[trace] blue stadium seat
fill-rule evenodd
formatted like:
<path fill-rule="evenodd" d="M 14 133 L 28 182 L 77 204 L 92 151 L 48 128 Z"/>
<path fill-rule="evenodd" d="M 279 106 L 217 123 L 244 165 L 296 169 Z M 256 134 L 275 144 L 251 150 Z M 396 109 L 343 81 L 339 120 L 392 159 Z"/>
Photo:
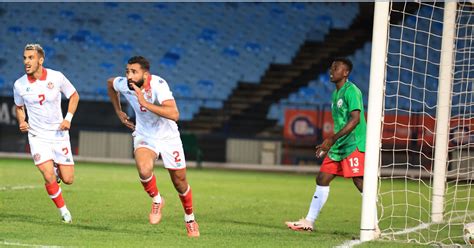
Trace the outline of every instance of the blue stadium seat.
<path fill-rule="evenodd" d="M 209 28 L 203 28 L 201 32 L 199 36 L 198 35 L 198 40 L 202 42 L 211 43 L 213 43 L 215 40 L 217 35 L 217 31 L 213 29 Z"/>
<path fill-rule="evenodd" d="M 192 91 L 188 84 L 173 84 L 172 87 L 173 92 L 176 97 L 181 97 L 190 98 L 193 96 Z"/>
<path fill-rule="evenodd" d="M 58 33 L 53 36 L 53 41 L 58 42 L 65 42 L 69 40 L 69 32 L 66 31 Z"/>
<path fill-rule="evenodd" d="M 236 48 L 232 46 L 227 46 L 229 47 L 225 47 L 222 51 L 222 54 L 227 57 L 232 58 L 239 57 L 240 53 L 236 50 Z"/>
<path fill-rule="evenodd" d="M 111 8 L 115 8 L 119 6 L 118 3 L 114 2 L 106 2 L 103 4 L 107 7 Z"/>
<path fill-rule="evenodd" d="M 127 18 L 130 20 L 137 22 L 142 22 L 143 20 L 142 16 L 140 14 L 136 13 L 131 13 L 127 15 Z"/>
<path fill-rule="evenodd" d="M 59 14 L 61 17 L 70 18 L 74 17 L 74 15 L 75 15 L 73 11 L 69 10 L 61 10 Z"/>
<path fill-rule="evenodd" d="M 14 33 L 14 34 L 18 34 L 22 32 L 23 28 L 22 30 L 22 27 L 16 26 L 10 26 L 9 28 L 8 26 L 8 31 Z"/>
<path fill-rule="evenodd" d="M 0 59 L 14 56 L 11 51 L 20 51 L 26 43 L 36 40 L 45 46 L 47 58 L 47 66 L 72 76 L 75 82 L 82 82 L 76 86 L 80 91 L 88 92 L 80 99 L 93 101 L 108 100 L 98 88 L 102 87 L 101 83 L 107 76 L 123 73 L 123 66 L 131 55 L 143 54 L 151 60 L 152 71 L 164 77 L 170 83 L 187 84 L 190 91 L 185 90 L 175 95 L 179 97 L 200 98 L 207 99 L 193 102 L 196 106 L 185 113 L 195 114 L 203 104 L 212 107 L 219 106 L 237 85 L 239 79 L 257 84 L 271 62 L 288 63 L 310 32 L 316 33 L 320 40 L 329 30 L 320 26 L 348 27 L 358 12 L 357 4 L 323 3 L 319 4 L 299 3 L 146 3 L 139 4 L 122 2 L 106 2 L 104 3 L 49 3 L 51 12 L 40 12 L 31 19 L 33 26 L 16 21 L 30 19 L 29 13 L 42 9 L 45 3 L 4 3 L 1 7 L 7 10 L 8 15 L 0 16 L 5 35 L 1 42 L 5 45 L 0 48 Z M 2 76 L 8 83 L 19 76 L 7 69 Z M 14 60 L 7 60 L 2 68 L 16 67 L 22 61 Z M 211 87 L 198 82 L 203 79 L 213 82 L 211 91 L 205 92 L 200 88 Z M 141 28 L 139 34 L 126 31 L 136 29 L 137 22 Z M 96 64 L 97 68 L 90 68 L 89 64 Z M 303 100 L 309 103 L 311 97 Z"/>
<path fill-rule="evenodd" d="M 161 64 L 168 67 L 172 67 L 176 66 L 176 65 L 180 58 L 180 55 L 177 53 L 170 50 L 169 52 L 165 53 L 165 54 L 161 60 L 160 59 L 160 64 Z"/>

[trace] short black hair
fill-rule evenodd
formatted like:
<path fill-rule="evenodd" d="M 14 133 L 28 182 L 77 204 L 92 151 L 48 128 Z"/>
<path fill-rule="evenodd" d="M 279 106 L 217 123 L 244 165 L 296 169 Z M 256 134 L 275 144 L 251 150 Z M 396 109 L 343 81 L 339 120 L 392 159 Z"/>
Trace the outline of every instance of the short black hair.
<path fill-rule="evenodd" d="M 341 62 L 346 65 L 347 68 L 349 72 L 349 74 L 352 70 L 353 66 L 352 62 L 348 59 L 344 57 L 338 57 L 333 60 L 333 62 Z"/>
<path fill-rule="evenodd" d="M 148 60 L 142 56 L 133 56 L 128 60 L 128 64 L 136 64 L 136 63 L 140 65 L 141 69 L 148 71 L 150 70 L 150 64 Z"/>

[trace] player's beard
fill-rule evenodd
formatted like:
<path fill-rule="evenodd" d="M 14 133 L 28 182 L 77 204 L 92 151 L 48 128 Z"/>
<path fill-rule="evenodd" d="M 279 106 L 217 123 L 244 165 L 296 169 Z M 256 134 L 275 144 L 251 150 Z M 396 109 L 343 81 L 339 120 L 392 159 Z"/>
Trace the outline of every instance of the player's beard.
<path fill-rule="evenodd" d="M 136 82 L 132 80 L 128 80 L 128 85 L 129 89 L 133 91 L 134 90 L 130 85 L 131 83 L 135 84 L 139 89 L 144 83 L 144 79 L 142 79 Z"/>

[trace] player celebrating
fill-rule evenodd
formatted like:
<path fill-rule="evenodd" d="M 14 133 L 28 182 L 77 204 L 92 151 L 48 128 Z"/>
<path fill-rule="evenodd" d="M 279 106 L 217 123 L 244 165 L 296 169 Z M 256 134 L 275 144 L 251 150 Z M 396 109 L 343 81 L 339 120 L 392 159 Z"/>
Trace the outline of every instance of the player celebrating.
<path fill-rule="evenodd" d="M 149 220 L 151 224 L 158 224 L 162 216 L 162 209 L 165 203 L 156 186 L 156 180 L 153 170 L 154 161 L 161 154 L 165 167 L 168 171 L 175 188 L 179 194 L 185 212 L 184 216 L 188 237 L 199 237 L 199 227 L 193 214 L 192 195 L 191 188 L 186 179 L 186 165 L 183 148 L 177 124 L 179 117 L 178 108 L 166 81 L 160 77 L 150 73 L 150 65 L 147 59 L 141 56 L 136 56 L 129 59 L 126 69 L 126 77 L 117 77 L 108 79 L 108 93 L 117 115 L 120 120 L 124 125 L 133 130 L 135 160 L 141 182 L 145 190 L 152 199 L 152 206 Z M 119 92 L 123 94 L 134 110 L 136 117 L 136 126 L 130 122 L 129 117 L 121 109 Z"/>
<path fill-rule="evenodd" d="M 43 67 L 45 56 L 43 48 L 38 44 L 26 44 L 24 51 L 23 60 L 26 74 L 14 82 L 14 99 L 16 106 L 16 113 L 20 131 L 28 134 L 28 138 L 32 156 L 35 164 L 44 177 L 46 190 L 60 212 L 63 222 L 72 223 L 72 217 L 64 202 L 61 189 L 56 180 L 55 169 L 57 164 L 58 176 L 65 184 L 72 184 L 74 177 L 74 165 L 69 138 L 69 131 L 72 118 L 78 106 L 79 96 L 75 88 L 61 72 L 49 69 Z M 68 112 L 63 119 L 61 108 L 61 92 L 69 99 Z M 28 114 L 28 122 L 26 121 L 25 106 Z"/>
<path fill-rule="evenodd" d="M 336 85 L 336 89 L 332 95 L 332 115 L 334 122 L 334 130 L 335 134 L 331 137 L 325 139 L 321 145 L 316 146 L 316 157 L 322 157 L 328 154 L 324 159 L 316 180 L 317 186 L 306 218 L 293 222 L 286 222 L 286 225 L 293 230 L 301 230 L 312 231 L 314 222 L 317 218 L 329 195 L 329 183 L 337 176 L 342 176 L 346 178 L 351 178 L 359 191 L 362 192 L 363 187 L 364 159 L 366 131 L 366 122 L 364 114 L 363 100 L 361 91 L 355 84 L 347 79 L 352 69 L 352 62 L 344 58 L 337 58 L 333 62 L 330 68 L 330 80 Z"/>

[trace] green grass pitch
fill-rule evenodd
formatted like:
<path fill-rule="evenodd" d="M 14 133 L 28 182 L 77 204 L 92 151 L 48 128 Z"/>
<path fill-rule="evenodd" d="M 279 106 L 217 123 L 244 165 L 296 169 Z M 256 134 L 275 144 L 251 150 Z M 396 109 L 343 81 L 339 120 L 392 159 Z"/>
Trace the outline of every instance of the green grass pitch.
<path fill-rule="evenodd" d="M 201 238 L 191 239 L 186 236 L 182 206 L 169 178 L 167 171 L 159 166 L 155 168 L 159 190 L 166 200 L 162 222 L 155 226 L 148 224 L 148 215 L 151 202 L 139 182 L 136 170 L 133 165 L 123 165 L 84 163 L 76 163 L 75 180 L 73 185 L 62 185 L 65 201 L 73 216 L 73 224 L 60 223 L 59 214 L 46 192 L 40 174 L 30 160 L 0 159 L 0 246 L 19 246 L 114 247 L 145 247 L 150 246 L 173 247 L 334 247 L 359 236 L 361 197 L 351 181 L 338 178 L 332 184 L 329 199 L 316 223 L 316 230 L 312 232 L 295 232 L 286 228 L 284 221 L 298 219 L 306 214 L 314 188 L 314 175 L 300 175 L 294 174 L 188 169 L 188 179 L 193 189 L 195 215 L 200 225 Z M 413 247 L 414 245 L 386 242 L 372 242 L 356 247 Z M 11 189 L 15 186 L 34 186 L 26 189 Z"/>

